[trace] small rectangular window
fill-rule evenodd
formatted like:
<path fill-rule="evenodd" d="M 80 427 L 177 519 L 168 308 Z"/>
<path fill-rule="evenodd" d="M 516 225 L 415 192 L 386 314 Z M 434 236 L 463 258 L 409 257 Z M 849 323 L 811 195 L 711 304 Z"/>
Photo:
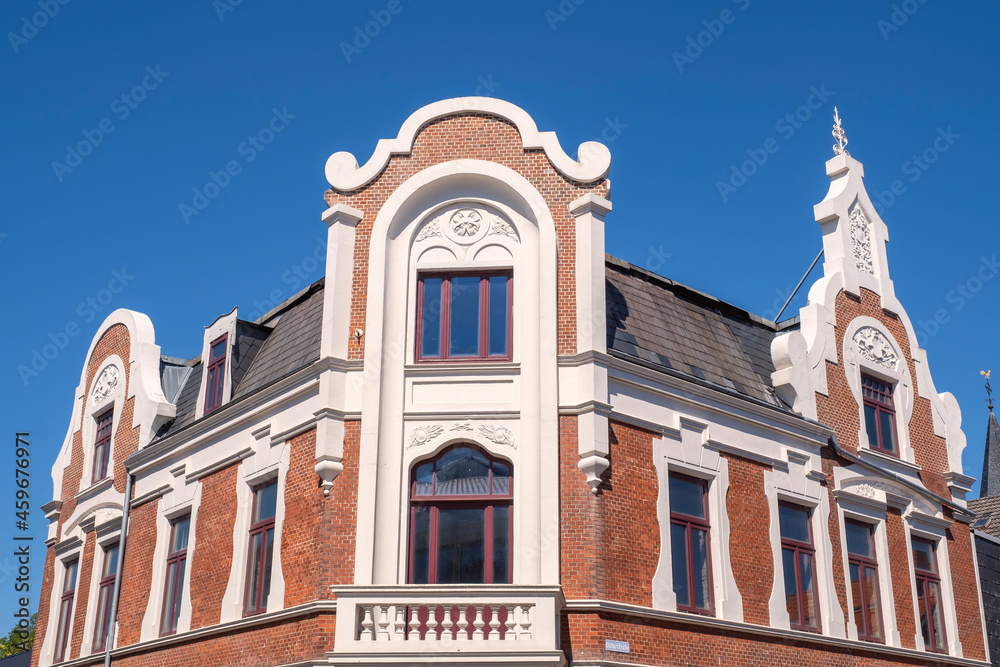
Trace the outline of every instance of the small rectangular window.
<path fill-rule="evenodd" d="M 416 355 L 418 361 L 510 360 L 511 356 L 511 307 L 512 281 L 510 272 L 492 272 L 484 274 L 421 275 L 418 282 L 418 323 Z"/>
<path fill-rule="evenodd" d="M 168 548 L 167 568 L 160 628 L 160 635 L 164 636 L 176 633 L 182 598 L 190 524 L 190 516 L 186 516 L 172 522 L 170 540 Z"/>
<path fill-rule="evenodd" d="M 813 544 L 809 509 L 782 501 L 779 505 L 779 523 L 781 536 L 783 577 L 786 597 L 786 608 L 789 614 L 790 626 L 794 629 L 818 632 L 820 628 L 816 587 L 815 564 L 815 550 Z"/>
<path fill-rule="evenodd" d="M 899 456 L 895 428 L 895 416 L 892 385 L 867 375 L 861 374 L 865 420 L 865 427 L 870 448 L 895 456 Z"/>
<path fill-rule="evenodd" d="M 79 560 L 74 560 L 64 564 L 64 574 L 55 646 L 54 662 L 61 662 L 68 658 L 69 631 L 72 617 Z"/>
<path fill-rule="evenodd" d="M 853 612 L 859 640 L 878 642 L 884 641 L 880 603 L 880 594 L 878 574 L 878 565 L 875 555 L 873 526 L 855 520 L 845 520 L 845 529 L 853 606 Z"/>
<path fill-rule="evenodd" d="M 929 540 L 915 537 L 912 540 L 912 552 L 917 593 L 920 626 L 926 650 L 947 653 L 947 644 L 944 626 L 941 581 L 938 569 L 935 543 Z"/>
<path fill-rule="evenodd" d="M 698 613 L 711 614 L 713 610 L 713 603 L 709 540 L 710 527 L 708 517 L 706 481 L 676 473 L 670 473 L 668 482 L 671 525 L 671 545 L 673 584 L 678 610 Z"/>
<path fill-rule="evenodd" d="M 223 400 L 227 345 L 227 334 L 211 343 L 207 370 L 206 393 L 204 414 L 207 414 L 221 405 Z"/>
<path fill-rule="evenodd" d="M 93 642 L 93 652 L 99 652 L 105 649 L 109 629 L 112 597 L 116 576 L 117 566 L 119 555 L 119 544 L 116 543 L 105 548 L 99 588 L 97 612 Z"/>
<path fill-rule="evenodd" d="M 95 483 L 102 480 L 107 477 L 113 422 L 113 409 L 109 409 L 97 418 L 97 431 L 95 439 L 94 457 L 92 471 L 92 482 Z"/>
<path fill-rule="evenodd" d="M 249 538 L 248 560 L 244 608 L 244 617 L 266 612 L 272 569 L 277 493 L 277 482 L 273 481 L 265 485 L 257 487 L 254 491 L 251 524 Z"/>

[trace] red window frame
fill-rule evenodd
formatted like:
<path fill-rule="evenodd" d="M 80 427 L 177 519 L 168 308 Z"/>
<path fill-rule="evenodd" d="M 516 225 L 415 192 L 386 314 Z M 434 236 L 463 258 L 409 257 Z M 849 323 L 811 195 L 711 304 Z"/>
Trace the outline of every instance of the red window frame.
<path fill-rule="evenodd" d="M 711 534 L 706 480 L 670 471 L 668 483 L 676 479 L 682 479 L 699 485 L 704 509 L 704 518 L 694 516 L 675 511 L 674 506 L 670 507 L 670 520 L 672 525 L 684 526 L 686 535 L 685 554 L 687 565 L 689 597 L 691 604 L 687 605 L 677 604 L 677 609 L 681 611 L 709 615 L 714 615 L 714 593 L 712 579 L 711 544 Z M 706 608 L 700 608 L 695 605 L 695 597 L 694 593 L 696 589 L 694 556 L 693 552 L 692 529 L 704 530 L 706 534 L 706 563 L 708 598 Z M 677 546 L 672 543 L 672 559 L 676 554 L 673 550 Z"/>
<path fill-rule="evenodd" d="M 275 520 L 277 500 L 275 502 L 275 514 L 264 517 L 253 523 L 253 517 L 257 516 L 258 507 L 262 491 L 273 486 L 277 495 L 277 479 L 258 485 L 254 489 L 248 545 L 247 568 L 244 599 L 244 617 L 262 614 L 267 611 L 267 602 L 269 594 L 270 582 L 265 586 L 264 575 L 273 557 L 273 534 L 275 527 Z M 260 536 L 261 544 L 256 561 L 253 557 L 253 546 L 256 536 Z M 251 581 L 256 581 L 256 585 L 251 588 Z M 270 549 L 268 536 L 271 532 Z"/>
<path fill-rule="evenodd" d="M 855 588 L 855 581 L 852 577 L 850 581 L 854 606 L 855 622 L 859 639 L 864 641 L 884 643 L 884 625 L 881 607 L 881 594 L 878 570 L 878 563 L 875 557 L 874 525 L 867 523 L 847 518 L 844 523 L 861 527 L 867 531 L 869 547 L 871 557 L 856 553 L 851 551 L 849 541 L 847 550 L 850 576 L 850 566 L 856 566 L 859 570 L 859 578 Z M 878 618 L 878 628 L 876 633 L 870 626 L 870 619 L 864 608 L 872 591 L 868 591 L 865 576 L 866 570 L 870 570 L 872 574 L 875 601 Z M 861 622 L 857 622 L 860 614 Z"/>
<path fill-rule="evenodd" d="M 795 570 L 795 594 L 797 603 L 799 623 L 789 622 L 792 629 L 818 633 L 821 632 L 821 616 L 819 608 L 818 583 L 812 521 L 812 512 L 810 508 L 781 500 L 778 505 L 806 514 L 807 524 L 809 532 L 809 542 L 803 542 L 781 535 L 781 542 L 782 552 L 789 551 L 794 554 Z M 812 593 L 815 610 L 816 625 L 812 626 L 804 624 L 806 605 L 805 594 L 802 583 L 801 561 L 800 554 L 806 554 L 811 558 L 812 566 Z M 786 600 L 790 593 L 785 590 Z"/>
<path fill-rule="evenodd" d="M 418 362 L 448 362 L 452 363 L 493 361 L 499 362 L 512 360 L 513 344 L 513 275 L 511 270 L 496 270 L 483 272 L 430 272 L 418 274 L 418 283 L 416 313 L 416 342 L 414 359 Z M 451 305 L 451 279 L 464 277 L 480 277 L 479 322 L 479 356 L 449 356 L 451 309 L 442 307 L 440 315 L 440 330 L 439 337 L 441 356 L 423 356 L 422 351 L 423 331 L 424 281 L 428 279 L 442 279 L 441 303 Z M 489 355 L 489 278 L 503 276 L 507 278 L 507 294 L 506 325 L 507 350 L 505 355 Z"/>
<path fill-rule="evenodd" d="M 941 597 L 943 590 L 940 576 L 937 571 L 939 568 L 937 554 L 937 545 L 935 541 L 928 539 L 916 537 L 912 537 L 912 542 L 926 544 L 930 549 L 933 571 L 916 568 L 916 561 L 914 557 L 914 573 L 917 586 L 919 606 L 919 589 L 922 582 L 924 591 L 922 612 L 927 620 L 927 636 L 925 640 L 925 650 L 940 653 L 947 653 L 947 642 L 944 618 L 944 610 L 941 604 Z M 937 602 L 937 609 L 938 615 L 941 619 L 941 637 L 937 637 L 932 620 L 934 610 L 928 590 L 932 584 L 936 585 L 938 593 Z M 923 631 L 919 616 L 917 621 Z"/>
<path fill-rule="evenodd" d="M 414 583 L 415 573 L 414 559 L 416 542 L 414 535 L 416 523 L 416 511 L 418 507 L 429 507 L 431 511 L 430 520 L 430 535 L 428 545 L 428 561 L 427 584 L 437 584 L 439 543 L 438 522 L 440 509 L 484 509 L 484 584 L 493 584 L 494 564 L 494 507 L 508 507 L 507 544 L 508 559 L 506 579 L 508 584 L 512 582 L 514 549 L 513 512 L 513 465 L 508 461 L 494 457 L 470 443 L 461 443 L 444 450 L 433 458 L 419 461 L 413 465 L 410 482 L 410 521 L 408 559 L 408 583 Z M 490 465 L 487 487 L 492 493 L 473 495 L 435 495 L 416 495 L 417 482 L 416 475 L 418 467 L 433 462 L 435 466 L 433 474 L 432 489 L 436 492 L 437 480 L 437 463 L 445 454 L 457 448 L 467 448 L 475 451 L 488 460 Z M 493 493 L 493 463 L 503 464 L 510 470 L 508 489 L 506 494 Z"/>
<path fill-rule="evenodd" d="M 868 445 L 872 449 L 894 457 L 899 457 L 899 448 L 893 399 L 893 388 L 891 384 L 862 372 L 861 378 L 863 402 L 865 408 L 865 427 L 869 441 Z M 870 425 L 868 423 L 868 407 L 874 412 L 874 429 L 877 435 L 877 443 L 871 443 Z M 889 415 L 890 432 L 887 436 L 884 432 L 882 415 Z"/>
<path fill-rule="evenodd" d="M 171 532 L 168 544 L 169 553 L 167 559 L 163 605 L 161 611 L 160 637 L 176 634 L 186 569 L 187 546 L 190 534 L 190 515 L 176 519 L 171 524 Z M 187 524 L 186 532 L 183 545 L 174 548 L 175 539 L 177 528 L 182 522 Z"/>
<path fill-rule="evenodd" d="M 95 632 L 93 640 L 93 652 L 103 651 L 106 646 L 110 621 L 111 602 L 116 576 L 117 560 L 120 556 L 119 543 L 115 543 L 105 548 L 102 570 L 102 576 L 99 585 L 97 620 L 95 624 Z"/>
<path fill-rule="evenodd" d="M 95 438 L 94 455 L 92 470 L 92 484 L 107 478 L 110 448 L 113 426 L 113 408 L 106 411 L 97 417 L 97 430 Z"/>
<path fill-rule="evenodd" d="M 221 406 L 223 400 L 225 381 L 225 371 L 228 347 L 227 343 L 228 333 L 214 340 L 209 346 L 209 358 L 206 370 L 206 389 L 204 409 L 204 414 L 207 414 Z M 221 342 L 223 346 L 223 352 L 217 357 L 213 357 L 213 351 Z"/>
<path fill-rule="evenodd" d="M 67 652 L 69 640 L 69 629 L 72 618 L 79 563 L 79 558 L 66 563 L 64 567 L 63 589 L 60 601 L 60 611 L 58 620 L 54 662 L 61 662 L 67 659 Z"/>

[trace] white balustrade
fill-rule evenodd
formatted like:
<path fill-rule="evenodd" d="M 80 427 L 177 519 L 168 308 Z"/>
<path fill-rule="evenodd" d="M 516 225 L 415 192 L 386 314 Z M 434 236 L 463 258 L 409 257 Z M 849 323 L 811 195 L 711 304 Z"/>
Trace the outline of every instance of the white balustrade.
<path fill-rule="evenodd" d="M 533 604 L 503 604 L 489 605 L 449 602 L 411 606 L 404 603 L 386 604 L 360 604 L 362 615 L 357 637 L 363 641 L 412 641 L 429 640 L 452 641 L 469 639 L 495 641 L 530 641 L 532 637 L 532 627 L 530 615 Z M 490 616 L 488 624 L 484 619 L 486 612 Z M 506 614 L 505 622 L 501 623 L 500 616 Z M 470 607 L 474 609 L 474 613 L 469 613 Z M 457 623 L 454 617 L 457 608 Z"/>

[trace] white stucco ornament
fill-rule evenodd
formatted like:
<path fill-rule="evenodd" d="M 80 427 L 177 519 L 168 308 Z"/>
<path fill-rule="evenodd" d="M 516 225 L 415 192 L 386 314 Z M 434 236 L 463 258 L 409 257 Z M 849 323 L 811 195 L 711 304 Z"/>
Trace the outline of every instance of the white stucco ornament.
<path fill-rule="evenodd" d="M 872 255 L 871 226 L 860 205 L 855 203 L 849 214 L 850 222 L 851 239 L 857 268 L 870 274 L 874 275 L 874 269 Z"/>
<path fill-rule="evenodd" d="M 452 214 L 450 222 L 452 229 L 457 236 L 462 237 L 474 237 L 478 232 L 482 223 L 482 215 L 477 211 L 473 209 L 462 209 Z"/>
<path fill-rule="evenodd" d="M 499 235 L 507 237 L 515 241 L 518 241 L 518 237 L 516 233 L 506 221 L 498 217 L 494 217 L 489 232 L 490 235 Z"/>
<path fill-rule="evenodd" d="M 442 233 L 440 229 L 439 223 L 437 218 L 430 221 L 424 226 L 416 237 L 415 241 L 419 242 L 432 237 L 441 237 Z"/>
<path fill-rule="evenodd" d="M 100 403 L 106 399 L 116 388 L 119 380 L 119 372 L 116 366 L 112 365 L 108 365 L 100 373 L 92 391 L 92 398 L 95 405 Z"/>
<path fill-rule="evenodd" d="M 452 425 L 450 429 L 452 431 L 472 431 L 473 429 L 470 421 L 467 420 L 462 422 L 457 422 Z"/>
<path fill-rule="evenodd" d="M 898 359 L 890 343 L 880 331 L 870 326 L 863 326 L 855 333 L 853 339 L 857 346 L 860 354 L 864 359 L 889 369 L 895 369 Z"/>
<path fill-rule="evenodd" d="M 421 446 L 429 443 L 443 432 L 443 427 L 436 425 L 431 425 L 427 426 L 421 426 L 414 429 L 411 433 L 407 448 Z"/>
<path fill-rule="evenodd" d="M 482 436 L 495 443 L 516 448 L 513 432 L 505 426 L 499 425 L 493 425 L 487 424 L 480 426 L 479 431 Z"/>

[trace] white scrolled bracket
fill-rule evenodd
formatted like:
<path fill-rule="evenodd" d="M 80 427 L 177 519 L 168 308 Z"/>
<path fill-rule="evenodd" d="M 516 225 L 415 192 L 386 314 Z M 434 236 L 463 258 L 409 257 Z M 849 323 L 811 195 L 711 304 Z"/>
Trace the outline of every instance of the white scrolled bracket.
<path fill-rule="evenodd" d="M 324 457 L 315 464 L 315 471 L 321 480 L 324 496 L 328 496 L 335 480 L 343 470 L 344 466 L 340 460 L 329 457 Z"/>
<path fill-rule="evenodd" d="M 591 487 L 592 494 L 593 492 L 596 496 L 599 492 L 599 488 L 602 482 L 601 476 L 610 465 L 609 459 L 596 455 L 592 455 L 582 458 L 578 463 L 578 467 L 587 477 L 586 483 Z"/>

